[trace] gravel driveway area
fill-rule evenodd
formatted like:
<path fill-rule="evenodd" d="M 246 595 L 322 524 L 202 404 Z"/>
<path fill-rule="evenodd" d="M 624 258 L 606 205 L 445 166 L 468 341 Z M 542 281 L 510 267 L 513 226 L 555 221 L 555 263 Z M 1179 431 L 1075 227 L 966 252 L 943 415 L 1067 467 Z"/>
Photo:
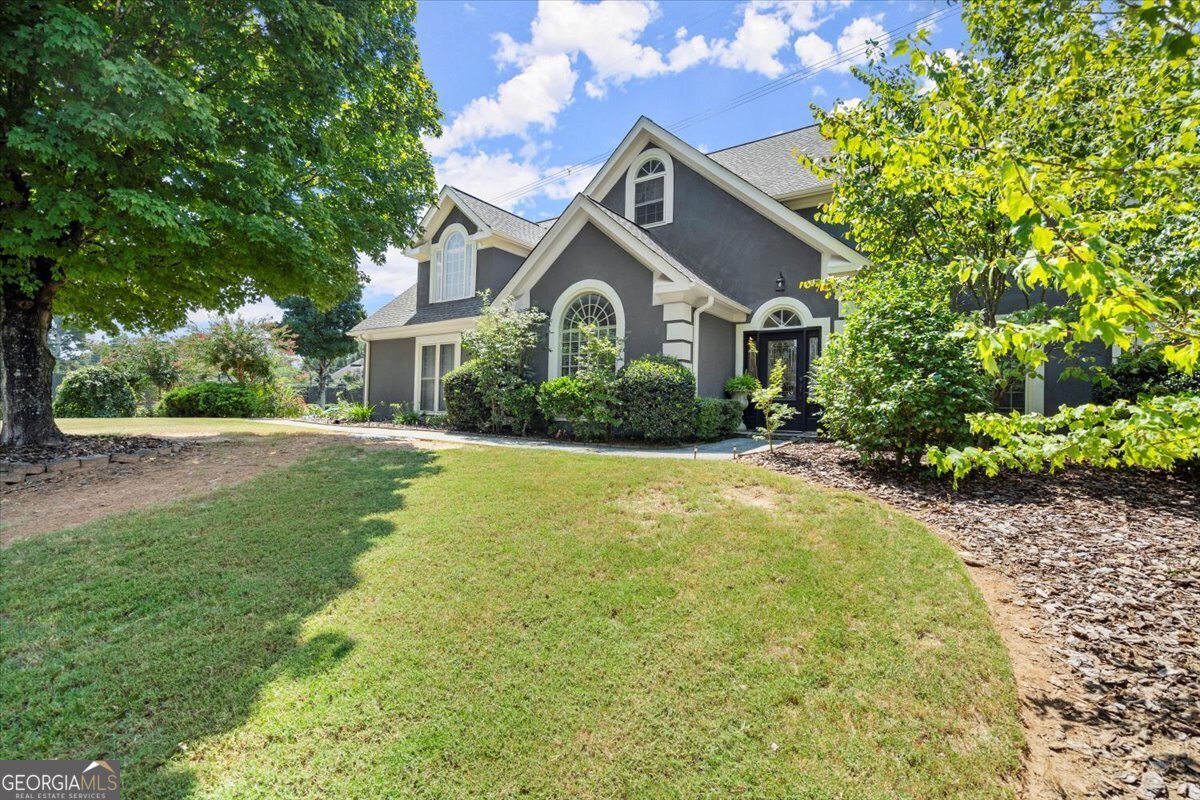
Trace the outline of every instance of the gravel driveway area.
<path fill-rule="evenodd" d="M 971 479 L 954 492 L 946 482 L 863 467 L 853 453 L 829 442 L 800 442 L 745 459 L 766 467 L 876 497 L 928 523 L 959 548 L 968 564 L 997 572 L 1012 590 L 1010 601 L 1033 621 L 1028 634 L 1049 657 L 1040 691 L 1022 693 L 1027 713 L 1039 718 L 1041 732 L 1050 731 L 1046 746 L 1064 761 L 1064 796 L 1200 798 L 1200 480 L 1158 472 L 1126 472 L 1074 469 L 1054 475 L 1007 474 L 994 479 Z"/>

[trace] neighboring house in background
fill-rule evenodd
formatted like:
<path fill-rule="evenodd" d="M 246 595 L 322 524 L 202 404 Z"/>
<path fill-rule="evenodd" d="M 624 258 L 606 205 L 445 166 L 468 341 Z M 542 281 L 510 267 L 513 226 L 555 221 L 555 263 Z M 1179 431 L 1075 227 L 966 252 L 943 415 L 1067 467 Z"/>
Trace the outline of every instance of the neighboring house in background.
<path fill-rule="evenodd" d="M 765 377 L 767 364 L 781 358 L 787 366 L 783 401 L 798 408 L 791 429 L 815 430 L 817 414 L 807 401 L 807 369 L 842 323 L 843 311 L 837 300 L 799 286 L 803 281 L 852 273 L 866 262 L 835 227 L 815 220 L 815 213 L 830 197 L 832 188 L 797 163 L 794 150 L 819 158 L 830 155 L 830 144 L 811 126 L 705 154 L 643 116 L 580 195 L 557 218 L 537 223 L 507 212 L 454 187 L 445 187 L 423 221 L 423 239 L 408 253 L 418 261 L 417 283 L 350 331 L 365 343 L 365 403 L 377 404 L 407 402 L 426 414 L 445 411 L 440 379 L 462 361 L 461 334 L 473 326 L 480 309 L 479 292 L 490 291 L 494 303 L 511 296 L 519 306 L 536 306 L 550 315 L 547 336 L 533 363 L 538 381 L 572 373 L 576 369 L 581 326 L 591 324 L 622 342 L 625 361 L 655 352 L 674 356 L 694 370 L 700 395 L 721 397 L 726 379 L 746 371 Z M 1009 399 L 1029 412 L 1088 399 L 1091 385 L 1079 381 L 1056 381 L 1062 367 L 1049 365 L 1051 384 L 1035 378 Z M 758 363 L 751 363 L 750 339 L 757 343 Z"/>

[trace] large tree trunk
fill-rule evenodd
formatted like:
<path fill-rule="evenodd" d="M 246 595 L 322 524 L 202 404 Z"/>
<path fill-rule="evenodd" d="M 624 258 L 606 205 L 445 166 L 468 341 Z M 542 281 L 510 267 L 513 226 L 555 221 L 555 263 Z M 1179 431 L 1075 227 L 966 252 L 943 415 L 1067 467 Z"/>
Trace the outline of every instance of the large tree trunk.
<path fill-rule="evenodd" d="M 52 410 L 52 381 L 55 359 L 48 346 L 48 336 L 51 324 L 53 299 L 57 285 L 45 283 L 31 296 L 14 283 L 0 284 L 0 397 L 3 403 L 3 428 L 0 432 L 0 445 L 33 445 L 62 441 L 62 435 L 54 422 Z"/>

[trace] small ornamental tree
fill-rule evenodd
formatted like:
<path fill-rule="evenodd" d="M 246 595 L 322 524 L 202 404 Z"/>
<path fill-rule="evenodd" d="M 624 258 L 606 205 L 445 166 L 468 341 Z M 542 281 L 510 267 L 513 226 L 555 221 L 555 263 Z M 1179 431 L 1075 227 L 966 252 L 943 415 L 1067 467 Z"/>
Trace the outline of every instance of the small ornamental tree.
<path fill-rule="evenodd" d="M 587 439 L 611 439 L 615 428 L 621 421 L 619 397 L 617 393 L 617 363 L 621 356 L 622 344 L 607 336 L 598 335 L 594 326 L 586 325 L 580 328 L 583 338 L 578 357 L 579 367 L 573 378 L 578 384 L 583 400 L 583 411 L 581 419 L 576 422 L 576 434 Z"/>
<path fill-rule="evenodd" d="M 548 317 L 537 308 L 517 309 L 511 297 L 496 306 L 489 302 L 489 294 L 482 293 L 482 310 L 474 329 L 463 334 L 463 346 L 473 362 L 477 389 L 488 413 L 487 426 L 496 433 L 506 426 L 522 434 L 531 421 L 536 405 L 536 392 L 531 385 L 530 358 L 540 339 L 540 329 Z"/>
<path fill-rule="evenodd" d="M 366 317 L 361 301 L 361 289 L 356 288 L 353 293 L 331 307 L 324 310 L 308 297 L 293 295 L 278 302 L 283 311 L 281 323 L 290 332 L 295 350 L 316 378 L 319 401 L 324 406 L 327 401 L 326 394 L 330 376 L 338 360 L 358 352 L 358 344 L 347 332 Z"/>
<path fill-rule="evenodd" d="M 156 393 L 160 395 L 177 384 L 179 380 L 178 356 L 174 342 L 151 336 L 144 336 L 135 338 L 119 337 L 110 346 L 108 363 L 124 375 L 135 392 L 142 394 L 147 409 L 153 408 Z"/>
<path fill-rule="evenodd" d="M 756 388 L 751 395 L 751 403 L 762 414 L 763 424 L 758 427 L 754 439 L 764 439 L 773 453 L 774 434 L 797 412 L 792 406 L 775 402 L 783 392 L 783 382 L 786 366 L 782 360 L 776 360 L 770 371 L 767 383 Z"/>
<path fill-rule="evenodd" d="M 208 363 L 220 373 L 241 385 L 263 382 L 272 377 L 274 367 L 272 337 L 264 325 L 238 318 L 223 318 L 212 324 L 203 340 L 203 350 Z"/>
<path fill-rule="evenodd" d="M 218 2 L 80 3 L 52 1 L 0 3 L 0 325 L 0 390 L 3 412 L 0 442 L 31 445 L 61 439 L 51 414 L 51 378 L 55 364 L 46 340 L 53 314 L 84 330 L 175 329 L 197 308 L 228 312 L 256 299 L 301 294 L 333 302 L 361 283 L 360 258 L 382 259 L 388 248 L 408 245 L 436 189 L 431 161 L 421 139 L 440 134 L 435 96 L 422 71 L 414 30 L 416 0 Z"/>

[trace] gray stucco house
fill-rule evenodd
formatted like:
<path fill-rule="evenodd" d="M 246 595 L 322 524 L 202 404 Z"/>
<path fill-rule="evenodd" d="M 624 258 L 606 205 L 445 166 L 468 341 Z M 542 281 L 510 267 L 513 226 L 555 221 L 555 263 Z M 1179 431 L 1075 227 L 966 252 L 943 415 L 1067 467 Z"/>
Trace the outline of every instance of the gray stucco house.
<path fill-rule="evenodd" d="M 844 311 L 836 300 L 798 286 L 802 281 L 854 272 L 866 262 L 835 228 L 815 220 L 817 209 L 830 198 L 831 187 L 796 162 L 794 149 L 818 158 L 831 152 L 815 125 L 706 154 L 643 116 L 583 191 L 554 219 L 533 223 L 455 188 L 445 187 L 423 221 L 423 237 L 408 253 L 418 260 L 417 283 L 351 330 L 365 343 L 365 402 L 379 405 L 406 401 L 427 414 L 444 411 L 440 377 L 461 362 L 461 334 L 473 326 L 480 309 L 479 291 L 489 290 L 495 302 L 510 296 L 520 306 L 536 306 L 549 314 L 549 331 L 534 364 L 539 381 L 573 372 L 582 324 L 593 324 L 624 342 L 625 360 L 651 353 L 674 355 L 694 371 L 701 396 L 721 396 L 726 379 L 782 358 L 788 366 L 785 400 L 798 408 L 792 428 L 814 430 L 818 417 L 807 401 L 805 374 L 830 337 L 840 329 Z M 1040 377 L 1009 393 L 1011 406 L 1031 412 L 1086 398 L 1087 384 L 1049 376 L 1053 389 Z M 749 365 L 748 339 L 756 338 L 761 364 Z"/>

